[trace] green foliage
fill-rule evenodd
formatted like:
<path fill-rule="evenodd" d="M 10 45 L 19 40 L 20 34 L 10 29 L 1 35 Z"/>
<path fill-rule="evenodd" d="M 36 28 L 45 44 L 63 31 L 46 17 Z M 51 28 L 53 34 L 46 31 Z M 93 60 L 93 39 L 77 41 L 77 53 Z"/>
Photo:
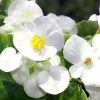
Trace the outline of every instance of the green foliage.
<path fill-rule="evenodd" d="M 97 22 L 95 21 L 90 21 L 84 20 L 82 21 L 77 24 L 78 28 L 78 35 L 82 37 L 87 37 L 85 36 L 92 35 L 93 36 L 96 32 L 98 28 L 99 27 Z"/>
<path fill-rule="evenodd" d="M 62 95 L 62 99 L 59 100 L 87 100 L 87 97 L 84 91 L 81 86 L 81 85 L 78 84 L 74 82 L 71 82 L 68 88 Z"/>
<path fill-rule="evenodd" d="M 13 36 L 10 34 L 4 34 L 0 33 L 0 53 L 3 52 L 1 51 L 7 47 L 14 47 L 13 44 Z"/>

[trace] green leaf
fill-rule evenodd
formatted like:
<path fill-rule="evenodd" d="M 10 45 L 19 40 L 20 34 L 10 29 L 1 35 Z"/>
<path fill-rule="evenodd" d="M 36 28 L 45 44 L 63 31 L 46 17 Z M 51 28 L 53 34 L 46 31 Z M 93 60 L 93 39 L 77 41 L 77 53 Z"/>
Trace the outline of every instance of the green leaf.
<path fill-rule="evenodd" d="M 99 28 L 96 32 L 96 34 L 100 34 L 100 30 Z"/>
<path fill-rule="evenodd" d="M 9 100 L 32 100 L 32 98 L 29 98 L 25 93 L 22 86 L 19 85 L 13 82 L 7 81 L 3 81 L 3 84 L 8 94 Z"/>
<path fill-rule="evenodd" d="M 72 83 L 72 81 L 66 91 L 60 94 L 59 99 L 60 100 L 87 100 L 87 97 L 84 91 L 80 85 L 76 83 Z"/>
<path fill-rule="evenodd" d="M 1 32 L 0 37 L 0 53 L 7 47 L 14 47 L 13 42 L 13 36 L 10 34 L 2 34 Z"/>
<path fill-rule="evenodd" d="M 52 95 L 48 94 L 45 96 L 45 100 L 59 100 L 59 95 Z"/>
<path fill-rule="evenodd" d="M 71 33 L 64 33 L 64 38 L 65 42 L 71 37 Z"/>
<path fill-rule="evenodd" d="M 9 100 L 7 92 L 5 89 L 5 88 L 1 82 L 0 83 L 0 100 Z"/>
<path fill-rule="evenodd" d="M 78 30 L 78 35 L 82 37 L 87 37 L 85 36 L 92 35 L 93 36 L 96 32 L 96 31 L 98 28 L 99 27 L 97 21 L 92 21 L 84 20 L 82 21 L 78 23 L 77 22 Z"/>
<path fill-rule="evenodd" d="M 0 15 L 0 26 L 4 25 L 3 24 L 3 23 L 5 16 L 4 15 Z"/>

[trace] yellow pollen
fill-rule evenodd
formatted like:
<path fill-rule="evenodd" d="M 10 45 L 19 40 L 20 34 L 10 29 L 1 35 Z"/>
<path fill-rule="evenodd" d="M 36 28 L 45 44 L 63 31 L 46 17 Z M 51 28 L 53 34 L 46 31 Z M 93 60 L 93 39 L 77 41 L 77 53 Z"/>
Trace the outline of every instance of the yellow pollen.
<path fill-rule="evenodd" d="M 32 46 L 36 49 L 39 49 L 44 46 L 45 42 L 45 41 L 44 37 L 41 36 L 37 34 L 36 34 L 31 38 L 31 42 L 30 40 Z"/>
<path fill-rule="evenodd" d="M 28 12 L 27 11 L 26 16 L 30 17 L 34 15 L 33 14 L 32 12 Z"/>
<path fill-rule="evenodd" d="M 92 63 L 92 59 L 88 57 L 88 59 L 87 57 L 84 62 L 87 66 L 88 65 Z"/>

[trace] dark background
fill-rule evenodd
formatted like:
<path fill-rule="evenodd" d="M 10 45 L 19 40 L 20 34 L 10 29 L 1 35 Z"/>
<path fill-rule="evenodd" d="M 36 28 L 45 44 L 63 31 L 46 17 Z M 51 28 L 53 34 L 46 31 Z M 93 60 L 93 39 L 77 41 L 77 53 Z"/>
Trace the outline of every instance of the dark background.
<path fill-rule="evenodd" d="M 37 0 L 37 2 L 43 10 L 44 14 L 47 15 L 49 13 L 54 13 L 58 15 L 66 15 L 72 18 L 77 21 L 77 22 L 82 20 L 84 19 L 88 19 L 90 15 L 95 14 L 93 13 L 98 14 L 99 14 L 99 8 L 100 0 Z M 0 14 L 2 18 L 4 14 L 4 17 L 7 13 L 7 8 L 10 2 L 14 0 L 2 0 L 2 2 L 0 4 Z"/>
<path fill-rule="evenodd" d="M 88 19 L 90 15 L 92 15 L 94 13 L 99 14 L 99 8 L 100 0 L 37 0 L 37 2 L 43 10 L 45 14 L 51 13 L 51 12 L 56 14 L 59 15 L 65 15 L 69 16 L 75 20 L 78 21 L 85 19 Z"/>

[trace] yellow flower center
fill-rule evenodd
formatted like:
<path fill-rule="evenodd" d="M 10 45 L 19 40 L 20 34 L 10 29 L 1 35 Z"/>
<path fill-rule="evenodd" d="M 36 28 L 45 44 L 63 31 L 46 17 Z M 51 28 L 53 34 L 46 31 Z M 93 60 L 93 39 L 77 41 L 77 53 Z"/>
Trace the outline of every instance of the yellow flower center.
<path fill-rule="evenodd" d="M 45 41 L 44 37 L 41 36 L 37 34 L 35 34 L 31 39 L 31 44 L 35 49 L 39 49 L 44 46 L 45 42 Z"/>
<path fill-rule="evenodd" d="M 28 12 L 27 11 L 26 16 L 30 17 L 34 15 L 33 14 L 30 10 L 30 12 Z"/>
<path fill-rule="evenodd" d="M 87 66 L 88 65 L 92 63 L 92 59 L 88 57 L 88 59 L 87 57 L 84 62 Z"/>

